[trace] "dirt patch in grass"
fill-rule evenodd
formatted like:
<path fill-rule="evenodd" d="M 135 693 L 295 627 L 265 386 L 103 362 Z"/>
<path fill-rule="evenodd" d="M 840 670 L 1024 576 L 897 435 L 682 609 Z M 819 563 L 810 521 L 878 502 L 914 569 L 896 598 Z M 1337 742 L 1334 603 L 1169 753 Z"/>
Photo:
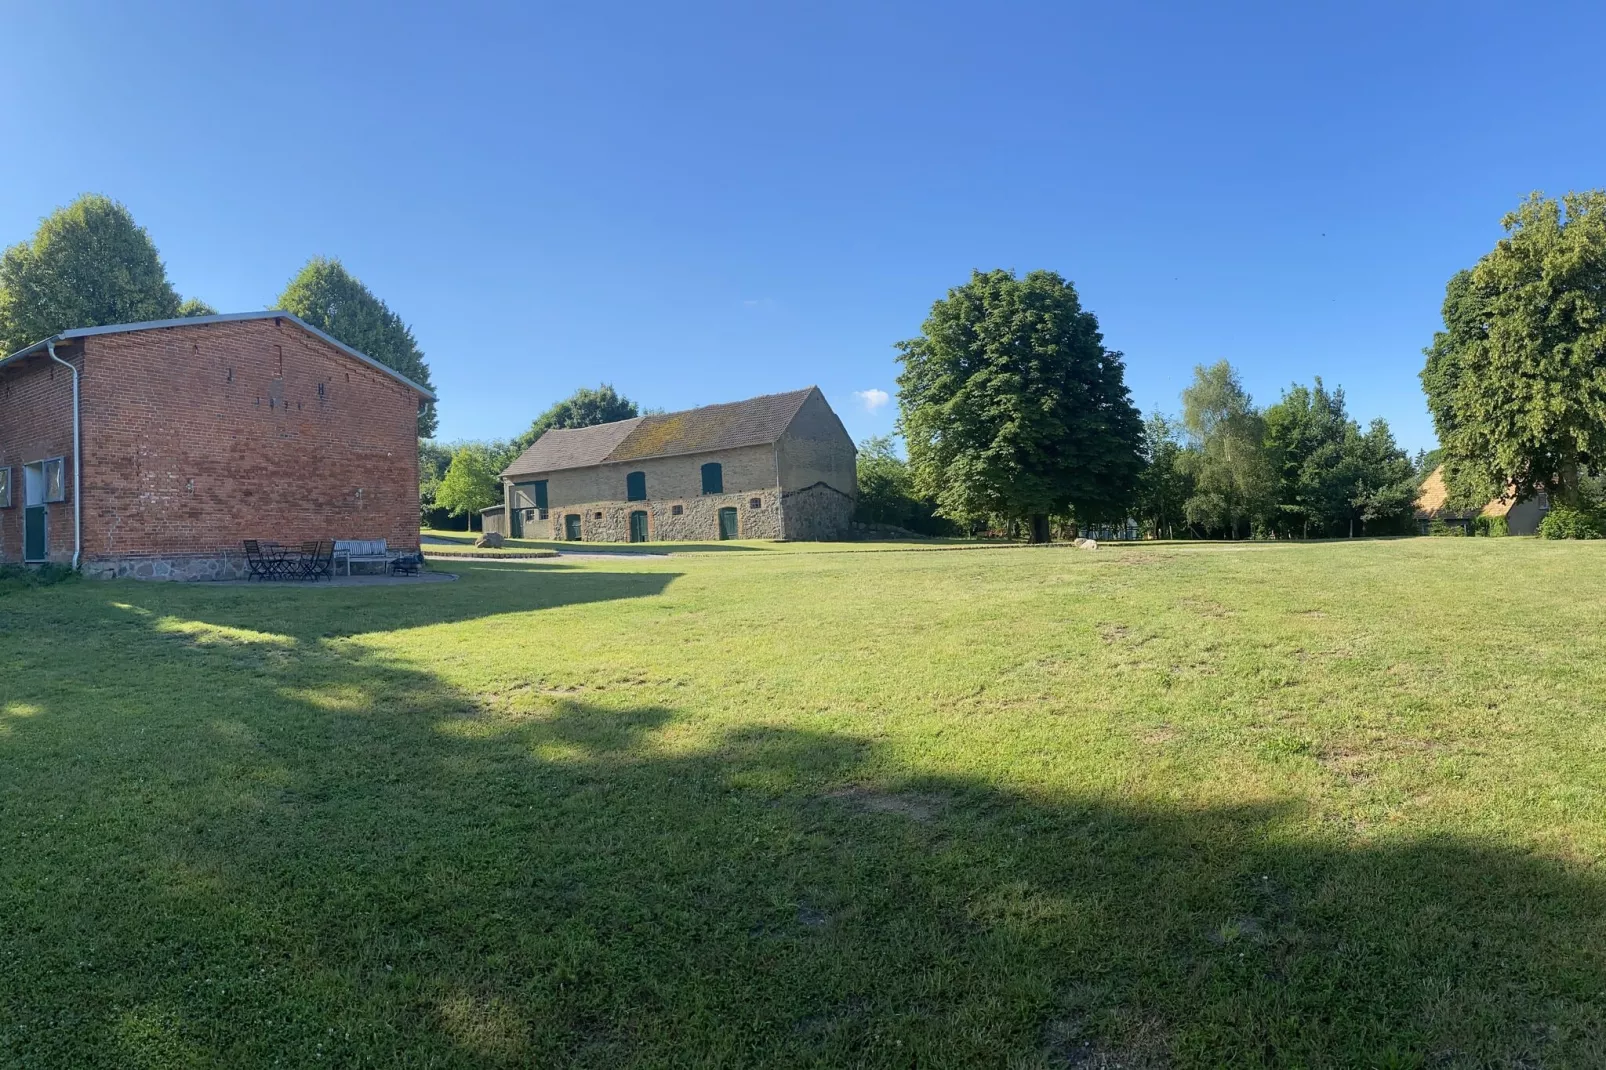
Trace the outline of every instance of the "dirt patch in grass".
<path fill-rule="evenodd" d="M 929 823 L 946 807 L 946 801 L 936 796 L 911 793 L 890 793 L 864 787 L 848 787 L 829 792 L 827 798 L 846 804 L 855 811 L 866 814 L 897 814 L 919 823 Z"/>
<path fill-rule="evenodd" d="M 1139 737 L 1142 743 L 1152 746 L 1159 746 L 1175 740 L 1179 734 L 1178 730 L 1167 724 L 1162 724 L 1156 726 Z"/>
<path fill-rule="evenodd" d="M 1161 1070 L 1168 1066 L 1163 1035 L 1156 1024 L 1117 1010 L 1102 1013 L 1099 1017 L 1116 1026 L 1122 1041 L 1113 1044 L 1100 1038 L 1092 1022 L 1084 1016 L 1070 1015 L 1049 1020 L 1043 1029 L 1043 1046 L 1047 1065 L 1060 1070 Z"/>
<path fill-rule="evenodd" d="M 806 904 L 802 904 L 797 907 L 796 916 L 798 923 L 806 928 L 813 930 L 821 930 L 830 925 L 831 915 L 825 911 Z"/>
<path fill-rule="evenodd" d="M 1182 600 L 1179 604 L 1180 608 L 1191 611 L 1206 618 L 1217 619 L 1235 616 L 1236 612 L 1220 602 L 1214 600 L 1189 598 Z"/>

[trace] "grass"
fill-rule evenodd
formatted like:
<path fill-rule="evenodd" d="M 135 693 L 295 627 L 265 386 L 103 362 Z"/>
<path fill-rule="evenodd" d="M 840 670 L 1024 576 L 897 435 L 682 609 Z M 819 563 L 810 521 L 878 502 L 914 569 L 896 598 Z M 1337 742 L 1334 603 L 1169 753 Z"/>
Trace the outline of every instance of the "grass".
<path fill-rule="evenodd" d="M 561 551 L 591 554 L 606 553 L 660 556 L 668 554 L 750 552 L 777 554 L 858 551 L 869 549 L 910 549 L 995 547 L 1019 545 L 994 541 L 949 539 L 893 540 L 849 544 L 802 542 L 785 543 L 767 540 L 658 541 L 643 543 L 600 543 L 506 538 L 501 549 L 475 548 L 474 541 L 480 534 L 426 528 L 422 535 L 437 540 L 423 544 L 426 554 L 435 558 L 472 553 L 480 555 L 515 556 L 543 551 Z"/>
<path fill-rule="evenodd" d="M 737 553 L 533 563 L 458 562 L 459 583 L 411 587 L 294 589 L 86 582 L 0 592 L 0 1065 L 33 1067 L 396 1066 L 1598 1067 L 1606 1063 L 1606 611 L 1606 558 L 1591 544 L 1429 539 L 1308 545 L 927 553 Z"/>

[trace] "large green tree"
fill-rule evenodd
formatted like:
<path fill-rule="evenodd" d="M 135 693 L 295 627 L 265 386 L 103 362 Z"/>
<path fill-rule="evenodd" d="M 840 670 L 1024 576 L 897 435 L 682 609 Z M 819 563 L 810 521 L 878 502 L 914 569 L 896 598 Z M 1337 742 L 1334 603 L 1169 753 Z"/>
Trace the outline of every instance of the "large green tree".
<path fill-rule="evenodd" d="M 413 334 L 404 321 L 336 259 L 315 257 L 292 279 L 278 299 L 277 307 L 292 313 L 335 338 L 433 391 L 429 368 Z M 428 404 L 418 414 L 418 433 L 420 438 L 432 438 L 438 422 L 434 403 Z"/>
<path fill-rule="evenodd" d="M 1352 479 L 1349 500 L 1349 534 L 1356 534 L 1355 523 L 1360 522 L 1362 534 L 1382 534 L 1403 532 L 1414 510 L 1419 484 L 1410 456 L 1398 446 L 1386 421 L 1376 417 L 1365 431 L 1349 435 L 1346 468 Z"/>
<path fill-rule="evenodd" d="M 180 314 L 181 301 L 147 232 L 135 223 L 126 206 L 98 194 L 85 194 L 45 218 L 31 239 L 8 248 L 0 257 L 0 354 L 8 353 L 66 329 L 173 318 Z"/>
<path fill-rule="evenodd" d="M 904 369 L 899 377 L 900 423 L 918 493 L 936 500 L 940 514 L 963 524 L 989 515 L 1028 520 L 1033 541 L 1047 541 L 1050 516 L 1071 513 L 1081 522 L 1121 518 L 1130 504 L 1141 467 L 1141 421 L 1125 387 L 1123 355 L 1106 347 L 1095 315 L 1083 309 L 1074 287 L 1054 272 L 1034 271 L 1019 279 L 1010 271 L 979 272 L 935 303 L 917 338 L 898 343 Z"/>
<path fill-rule="evenodd" d="M 919 495 L 907 461 L 897 455 L 891 436 L 874 436 L 859 442 L 856 462 L 858 491 L 856 518 L 865 523 L 892 525 L 923 534 L 951 534 L 954 529 L 949 522 L 935 515 L 935 503 Z"/>
<path fill-rule="evenodd" d="M 1512 489 L 1519 498 L 1544 490 L 1568 506 L 1578 504 L 1584 476 L 1606 464 L 1606 190 L 1569 194 L 1558 201 L 1535 194 L 1502 221 L 1508 234 L 1473 267 L 1450 279 L 1443 308 L 1444 327 L 1427 350 L 1422 380 L 1444 453 L 1446 478 L 1453 497 L 1464 503 L 1480 502 Z"/>
<path fill-rule="evenodd" d="M 1184 506 L 1189 522 L 1234 539 L 1248 533 L 1254 521 L 1264 521 L 1276 507 L 1277 472 L 1265 446 L 1265 420 L 1229 363 L 1224 360 L 1210 366 L 1196 366 L 1194 382 L 1183 392 L 1183 427 L 1191 441 L 1187 467 L 1194 480 L 1194 494 Z"/>
<path fill-rule="evenodd" d="M 435 488 L 434 503 L 436 507 L 445 509 L 451 516 L 466 516 L 465 529 L 472 529 L 473 516 L 483 509 L 495 504 L 500 498 L 498 472 L 494 469 L 483 451 L 463 445 L 456 450 L 443 478 Z"/>
<path fill-rule="evenodd" d="M 1296 384 L 1285 391 L 1279 402 L 1264 409 L 1266 458 L 1273 467 L 1277 478 L 1276 507 L 1268 522 L 1277 534 L 1309 536 L 1314 525 L 1318 533 L 1332 518 L 1333 503 L 1346 497 L 1334 482 L 1334 465 L 1343 455 L 1343 445 L 1353 423 L 1347 413 L 1342 389 L 1328 391 L 1319 377 L 1312 388 Z"/>
<path fill-rule="evenodd" d="M 1155 412 L 1144 423 L 1143 452 L 1145 466 L 1139 478 L 1134 507 L 1136 516 L 1154 538 L 1173 538 L 1187 523 L 1185 505 L 1194 494 L 1194 483 L 1180 438 L 1178 425 L 1162 413 Z"/>
<path fill-rule="evenodd" d="M 580 388 L 567 398 L 555 403 L 538 417 L 527 431 L 514 440 L 514 445 L 520 453 L 548 430 L 584 427 L 637 417 L 640 412 L 635 402 L 618 394 L 612 385 L 604 383 L 597 388 Z"/>

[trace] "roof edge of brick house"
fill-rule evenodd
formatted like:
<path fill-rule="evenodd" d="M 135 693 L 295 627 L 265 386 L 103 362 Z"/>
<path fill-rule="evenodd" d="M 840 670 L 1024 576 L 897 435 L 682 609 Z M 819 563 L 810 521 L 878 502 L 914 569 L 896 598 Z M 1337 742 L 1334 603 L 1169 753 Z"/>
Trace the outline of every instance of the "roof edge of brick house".
<path fill-rule="evenodd" d="M 387 365 L 349 346 L 284 309 L 258 312 L 230 313 L 69 329 L 43 339 L 0 359 L 0 368 L 29 356 L 45 351 L 48 344 L 102 335 L 253 320 L 278 319 L 287 320 L 346 354 L 387 375 L 412 389 L 429 401 L 439 400 L 433 392 Z"/>

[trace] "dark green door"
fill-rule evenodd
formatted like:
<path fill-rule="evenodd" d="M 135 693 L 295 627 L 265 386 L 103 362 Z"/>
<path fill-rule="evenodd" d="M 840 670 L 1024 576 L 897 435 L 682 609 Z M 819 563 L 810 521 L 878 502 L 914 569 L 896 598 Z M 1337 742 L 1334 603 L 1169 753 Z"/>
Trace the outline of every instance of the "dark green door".
<path fill-rule="evenodd" d="M 30 562 L 45 561 L 47 556 L 47 537 L 46 506 L 42 505 L 30 505 L 25 508 L 24 560 Z"/>
<path fill-rule="evenodd" d="M 524 509 L 509 506 L 508 510 L 509 518 L 509 535 L 513 538 L 523 538 L 523 519 Z"/>
<path fill-rule="evenodd" d="M 570 541 L 581 541 L 581 517 L 576 514 L 567 514 L 565 518 L 565 538 Z"/>
<path fill-rule="evenodd" d="M 44 466 L 42 462 L 23 466 L 24 527 L 23 560 L 30 562 L 41 562 L 47 560 L 47 499 Z"/>
<path fill-rule="evenodd" d="M 738 532 L 738 520 L 736 508 L 720 508 L 718 515 L 719 527 L 719 538 L 723 540 L 736 539 Z"/>
<path fill-rule="evenodd" d="M 632 511 L 629 517 L 629 542 L 644 542 L 648 540 L 648 519 L 646 511 Z"/>

